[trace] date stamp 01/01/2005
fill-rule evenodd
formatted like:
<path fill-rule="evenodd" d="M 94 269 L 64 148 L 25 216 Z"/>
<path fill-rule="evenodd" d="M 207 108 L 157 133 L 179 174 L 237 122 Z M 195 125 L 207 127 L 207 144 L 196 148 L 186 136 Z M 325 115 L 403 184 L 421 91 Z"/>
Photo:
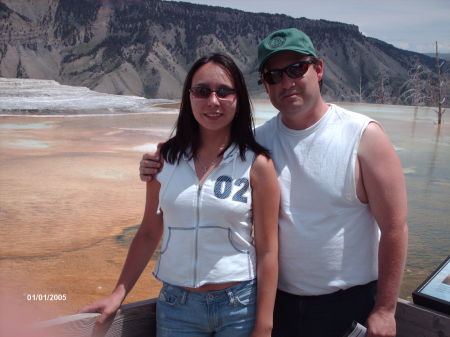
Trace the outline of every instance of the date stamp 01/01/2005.
<path fill-rule="evenodd" d="M 67 300 L 67 295 L 65 294 L 55 294 L 49 293 L 51 294 L 41 293 L 34 293 L 32 294 L 24 294 L 24 297 L 25 295 L 27 301 L 63 301 Z"/>

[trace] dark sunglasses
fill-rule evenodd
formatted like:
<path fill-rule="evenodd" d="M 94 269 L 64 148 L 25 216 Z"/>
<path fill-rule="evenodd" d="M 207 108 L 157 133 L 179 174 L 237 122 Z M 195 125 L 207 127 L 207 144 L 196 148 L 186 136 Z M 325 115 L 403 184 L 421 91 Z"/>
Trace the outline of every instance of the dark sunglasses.
<path fill-rule="evenodd" d="M 197 86 L 190 89 L 189 90 L 195 98 L 205 99 L 208 98 L 214 92 L 219 99 L 224 99 L 231 95 L 236 93 L 235 89 L 227 88 L 220 88 L 216 90 L 211 90 L 210 88 L 206 87 Z"/>
<path fill-rule="evenodd" d="M 282 79 L 284 72 L 290 79 L 296 79 L 301 77 L 308 71 L 309 65 L 314 64 L 318 61 L 316 60 L 303 60 L 305 61 L 300 61 L 281 69 L 276 69 L 268 71 L 262 73 L 262 77 L 268 84 L 272 85 L 280 83 Z M 262 83 L 260 80 L 260 84 Z"/>

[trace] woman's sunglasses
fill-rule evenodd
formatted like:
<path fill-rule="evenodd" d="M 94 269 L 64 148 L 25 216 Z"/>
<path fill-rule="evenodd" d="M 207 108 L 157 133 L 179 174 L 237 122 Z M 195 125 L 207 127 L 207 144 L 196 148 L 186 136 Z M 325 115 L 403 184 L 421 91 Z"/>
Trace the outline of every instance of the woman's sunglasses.
<path fill-rule="evenodd" d="M 207 99 L 214 92 L 216 95 L 218 99 L 229 99 L 236 93 L 235 89 L 227 88 L 220 88 L 216 90 L 211 90 L 210 88 L 206 87 L 197 86 L 190 89 L 189 88 L 190 93 L 196 98 L 203 99 Z"/>
<path fill-rule="evenodd" d="M 262 77 L 264 81 L 271 85 L 277 84 L 281 82 L 284 72 L 290 79 L 296 79 L 301 77 L 308 71 L 309 65 L 314 64 L 318 61 L 316 60 L 306 60 L 297 62 L 286 67 L 285 68 L 272 70 L 262 73 Z"/>

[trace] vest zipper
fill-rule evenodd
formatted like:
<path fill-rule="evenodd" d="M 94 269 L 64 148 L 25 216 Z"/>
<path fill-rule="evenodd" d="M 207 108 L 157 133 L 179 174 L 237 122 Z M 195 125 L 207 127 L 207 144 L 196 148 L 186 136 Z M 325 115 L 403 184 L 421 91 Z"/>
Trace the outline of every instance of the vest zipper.
<path fill-rule="evenodd" d="M 198 184 L 197 197 L 197 203 L 196 208 L 197 206 L 196 212 L 197 220 L 195 230 L 195 242 L 194 263 L 194 281 L 193 285 L 194 289 L 196 287 L 198 274 L 197 272 L 198 260 L 198 234 L 200 222 L 200 206 L 199 204 L 202 190 L 203 184 L 207 179 L 207 176 L 205 180 L 202 184 Z M 222 162 L 220 162 L 218 166 L 214 168 L 213 169 L 208 175 L 209 176 L 221 166 L 222 166 L 223 160 L 222 158 Z M 195 167 L 192 160 L 192 165 L 191 167 L 193 170 L 194 175 L 196 176 Z M 234 167 L 233 169 L 233 176 L 234 174 Z"/>
<path fill-rule="evenodd" d="M 194 263 L 194 282 L 193 286 L 195 289 L 197 282 L 197 276 L 198 256 L 198 235 L 200 220 L 200 207 L 199 205 L 201 192 L 202 190 L 202 185 L 198 185 L 197 196 L 197 211 L 196 209 L 197 221 L 195 231 L 195 242 Z"/>

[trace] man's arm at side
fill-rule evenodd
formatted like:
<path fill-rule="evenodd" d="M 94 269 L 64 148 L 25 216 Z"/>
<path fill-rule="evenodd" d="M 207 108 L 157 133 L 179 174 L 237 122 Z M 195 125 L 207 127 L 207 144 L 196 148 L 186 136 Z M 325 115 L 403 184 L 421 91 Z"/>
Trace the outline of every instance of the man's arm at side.
<path fill-rule="evenodd" d="M 396 329 L 395 320 L 395 313 L 399 289 L 402 279 L 406 256 L 408 238 L 407 215 L 407 203 L 406 190 L 403 172 L 400 161 L 391 143 L 379 125 L 375 123 L 370 123 L 364 133 L 358 151 L 358 157 L 363 185 L 372 212 L 379 226 L 381 233 L 379 248 L 379 264 L 378 291 L 375 306 L 367 321 L 369 336 L 395 336 Z"/>

